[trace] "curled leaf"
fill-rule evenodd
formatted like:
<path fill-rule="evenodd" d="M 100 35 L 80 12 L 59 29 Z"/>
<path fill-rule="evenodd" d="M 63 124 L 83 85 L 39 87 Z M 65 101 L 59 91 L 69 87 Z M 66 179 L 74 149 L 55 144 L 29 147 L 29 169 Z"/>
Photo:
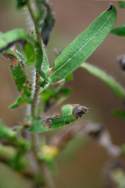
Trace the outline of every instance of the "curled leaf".
<path fill-rule="evenodd" d="M 22 62 L 18 57 L 19 56 L 15 56 L 12 54 L 8 54 L 10 53 L 6 54 L 10 59 L 10 68 L 13 79 L 15 81 L 17 89 L 18 89 L 20 95 L 13 104 L 12 103 L 9 107 L 12 109 L 16 108 L 21 105 L 26 103 L 30 103 L 31 101 L 31 87 L 29 82 L 25 73 L 24 66 Z"/>
<path fill-rule="evenodd" d="M 29 130 L 33 132 L 45 132 L 51 130 L 52 130 L 63 127 L 70 124 L 71 123 L 75 122 L 76 120 L 80 118 L 87 112 L 87 108 L 83 106 L 77 105 L 66 105 L 61 109 L 61 113 L 59 114 L 47 117 L 45 119 L 41 120 L 41 118 L 34 119 L 32 125 Z"/>
<path fill-rule="evenodd" d="M 52 11 L 48 2 L 49 1 L 43 0 L 36 0 L 36 2 L 38 10 L 38 16 L 37 21 L 39 29 L 41 32 L 42 37 L 43 41 L 44 44 L 47 45 L 49 40 L 50 34 L 53 28 L 55 21 L 54 15 Z"/>
<path fill-rule="evenodd" d="M 9 31 L 5 33 L 1 33 L 0 36 L 0 52 L 2 52 L 6 50 L 16 43 L 19 42 L 27 42 L 32 43 L 31 37 L 22 29 L 16 29 Z"/>

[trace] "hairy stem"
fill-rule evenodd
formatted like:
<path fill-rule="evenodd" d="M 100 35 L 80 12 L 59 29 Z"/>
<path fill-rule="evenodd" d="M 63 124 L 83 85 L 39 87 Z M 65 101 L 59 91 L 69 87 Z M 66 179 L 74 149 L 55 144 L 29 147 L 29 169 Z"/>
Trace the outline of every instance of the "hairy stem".
<path fill-rule="evenodd" d="M 32 148 L 34 159 L 35 159 L 38 171 L 38 177 L 39 175 L 41 180 L 42 179 L 44 178 L 44 182 L 48 187 L 54 188 L 53 181 L 51 180 L 50 182 L 50 175 L 49 176 L 46 174 L 50 174 L 47 172 L 48 171 L 43 169 L 48 169 L 43 167 L 45 166 L 44 163 L 42 168 L 42 163 L 38 158 L 37 154 L 40 146 L 40 138 L 38 134 L 32 134 Z M 38 113 L 39 101 L 40 85 L 39 83 L 40 79 L 40 75 L 35 68 L 34 72 L 35 76 L 33 74 L 35 81 L 34 79 L 35 83 L 34 82 L 32 90 L 33 92 L 33 100 L 31 106 L 31 114 L 32 118 L 36 118 L 40 115 Z M 40 48 L 42 53 L 42 46 L 43 42 L 42 40 L 41 33 L 39 31 L 36 20 L 32 7 L 30 1 L 29 1 L 27 6 L 33 22 L 36 34 L 36 39 L 38 43 Z M 42 186 L 42 182 L 41 181 L 41 185 L 39 185 L 39 182 L 35 182 L 41 187 Z M 43 176 L 44 174 L 44 177 Z"/>

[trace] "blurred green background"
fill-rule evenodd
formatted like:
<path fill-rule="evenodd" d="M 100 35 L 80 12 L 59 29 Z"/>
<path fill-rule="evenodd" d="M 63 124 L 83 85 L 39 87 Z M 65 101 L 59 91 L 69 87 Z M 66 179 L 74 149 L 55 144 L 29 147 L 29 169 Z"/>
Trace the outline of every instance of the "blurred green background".
<path fill-rule="evenodd" d="M 114 144 L 118 144 L 119 145 L 125 143 L 125 123 L 124 121 L 112 116 L 112 111 L 123 106 L 123 101 L 121 101 L 116 97 L 113 94 L 104 84 L 95 78 L 91 77 L 88 73 L 82 70 L 77 70 L 74 76 L 74 80 L 68 85 L 73 89 L 73 93 L 67 102 L 72 103 L 79 103 L 89 107 L 89 112 L 86 118 L 86 121 L 98 122 L 104 125 L 109 130 Z M 55 177 L 56 185 L 57 188 L 101 188 L 105 187 L 103 175 L 105 163 L 112 159 L 103 148 L 93 141 L 91 142 L 85 147 L 81 143 L 74 156 L 73 154 L 71 158 L 66 159 L 65 156 L 61 157 L 58 161 L 58 171 Z M 55 57 L 54 48 L 61 50 L 79 33 L 88 26 L 89 23 L 101 12 L 106 9 L 110 1 L 80 0 L 50 0 L 56 17 L 56 23 L 49 46 L 48 51 L 51 63 Z M 88 61 L 99 66 L 111 74 L 125 86 L 125 74 L 120 68 L 116 60 L 117 56 L 125 53 L 125 39 L 110 35 L 105 41 L 97 50 Z M 7 63 L 1 60 L 0 67 L 0 117 L 9 125 L 14 125 L 22 119 L 25 110 L 21 108 L 15 111 L 9 110 L 8 105 L 13 102 L 17 93 L 13 82 L 9 73 L 9 69 Z M 26 15 L 24 11 L 17 11 L 16 9 L 15 0 L 0 0 L 0 31 L 5 31 L 17 27 L 22 27 L 26 28 L 27 24 Z M 27 182 L 3 165 L 0 165 L 0 188 L 14 188 L 31 187 L 30 182 Z M 117 24 L 125 23 L 125 10 L 119 8 Z"/>

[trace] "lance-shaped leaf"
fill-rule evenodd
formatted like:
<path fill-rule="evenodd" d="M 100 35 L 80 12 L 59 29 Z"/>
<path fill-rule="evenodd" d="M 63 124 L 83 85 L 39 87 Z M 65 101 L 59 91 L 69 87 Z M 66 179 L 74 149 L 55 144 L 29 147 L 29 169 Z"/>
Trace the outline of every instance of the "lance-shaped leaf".
<path fill-rule="evenodd" d="M 22 29 L 15 29 L 10 31 L 9 31 L 5 33 L 1 33 L 0 36 L 0 52 L 2 52 L 6 50 L 11 47 L 14 43 L 18 42 L 22 42 L 27 41 L 27 42 L 32 43 L 31 37 Z"/>
<path fill-rule="evenodd" d="M 41 77 L 42 82 L 41 86 L 45 81 L 45 84 L 48 79 L 49 64 L 48 58 L 46 52 L 44 45 L 43 43 L 42 46 L 42 51 L 41 48 L 40 49 L 39 44 L 36 44 L 36 48 L 35 51 L 36 57 L 35 64 L 37 72 L 39 72 L 39 73 Z"/>
<path fill-rule="evenodd" d="M 15 66 L 11 66 L 11 70 L 14 81 L 15 80 L 17 88 L 19 91 L 23 90 L 24 85 L 26 82 L 26 76 L 23 70 L 23 69 L 19 63 L 18 62 Z"/>
<path fill-rule="evenodd" d="M 44 73 L 45 74 L 47 75 L 49 71 L 49 62 L 48 58 L 44 44 L 43 45 L 43 49 L 42 47 L 43 53 L 43 60 L 42 64 L 41 69 Z"/>
<path fill-rule="evenodd" d="M 111 76 L 107 74 L 107 73 L 95 66 L 87 63 L 85 63 L 81 65 L 82 68 L 88 71 L 88 72 L 102 81 L 110 88 L 111 88 L 111 89 L 115 95 L 123 99 L 125 99 L 125 89 Z"/>
<path fill-rule="evenodd" d="M 24 66 L 20 58 L 17 54 L 18 53 L 14 54 L 13 51 L 9 51 L 6 53 L 6 57 L 8 57 L 10 61 L 10 66 L 11 74 L 13 78 L 14 82 L 15 81 L 17 89 L 18 89 L 20 95 L 12 105 L 10 105 L 10 108 L 14 108 L 13 109 L 21 105 L 21 104 L 30 103 L 31 101 L 31 89 L 30 84 L 25 73 Z"/>
<path fill-rule="evenodd" d="M 26 43 L 23 47 L 21 56 L 22 54 L 23 56 L 23 57 L 25 64 L 29 65 L 33 65 L 35 62 L 35 57 L 36 59 L 35 54 L 35 46 L 34 46 L 29 43 Z"/>
<path fill-rule="evenodd" d="M 122 26 L 116 27 L 113 29 L 111 31 L 112 34 L 120 36 L 125 36 L 125 25 L 120 25 Z"/>
<path fill-rule="evenodd" d="M 44 132 L 52 130 L 59 128 L 61 128 L 74 122 L 80 118 L 87 112 L 87 108 L 85 106 L 75 105 L 66 105 L 61 109 L 61 113 L 59 114 L 48 117 L 42 120 L 40 118 L 34 119 L 33 118 L 32 125 L 29 130 L 33 132 Z"/>
<path fill-rule="evenodd" d="M 39 46 L 36 46 L 36 67 L 37 71 L 41 73 L 41 76 L 43 72 L 46 76 L 47 76 L 49 69 L 49 62 L 48 57 L 46 53 L 46 50 L 44 44 L 42 44 L 42 52 Z"/>
<path fill-rule="evenodd" d="M 9 108 L 14 109 L 24 104 L 31 104 L 32 100 L 31 97 L 31 93 L 29 89 L 27 88 L 26 87 L 23 91 L 22 95 L 18 96 L 16 100 L 14 100 L 16 101 L 12 103 L 9 107 Z"/>
<path fill-rule="evenodd" d="M 113 26 L 116 19 L 116 11 L 114 7 L 112 5 L 111 7 L 96 18 L 85 31 L 80 34 L 72 43 L 70 43 L 68 47 L 64 49 L 60 55 L 56 58 L 55 62 L 55 66 L 51 76 L 51 81 L 49 82 L 53 82 L 58 81 L 65 78 L 66 77 L 74 71 L 91 55 L 96 49 L 96 48 L 100 46 L 100 45 L 104 40 L 110 32 Z"/>

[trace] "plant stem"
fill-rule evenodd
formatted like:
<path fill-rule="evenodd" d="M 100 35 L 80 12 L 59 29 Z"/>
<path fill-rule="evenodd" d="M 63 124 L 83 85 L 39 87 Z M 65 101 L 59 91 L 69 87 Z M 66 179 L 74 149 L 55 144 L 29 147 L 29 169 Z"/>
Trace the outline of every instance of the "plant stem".
<path fill-rule="evenodd" d="M 41 33 L 39 31 L 36 20 L 35 15 L 34 15 L 30 1 L 30 0 L 29 1 L 27 5 L 31 18 L 33 22 L 36 34 L 36 38 L 38 43 L 39 43 L 41 50 L 42 52 L 42 40 Z"/>
<path fill-rule="evenodd" d="M 34 92 L 33 95 L 33 99 L 31 107 L 31 113 L 33 118 L 37 117 L 37 108 L 39 104 L 39 97 L 40 87 L 39 83 L 40 77 L 39 73 L 36 72 L 36 69 L 35 72 L 35 90 L 33 87 Z"/>
<path fill-rule="evenodd" d="M 42 178 L 43 180 L 43 176 L 44 174 L 44 184 L 45 182 L 47 186 L 48 184 L 48 187 L 54 188 L 53 182 L 51 178 L 50 177 L 49 173 L 47 172 L 48 170 L 46 165 L 45 167 L 44 163 L 42 168 L 42 163 L 39 159 L 37 155 L 40 145 L 39 142 L 40 138 L 38 134 L 32 134 L 32 149 L 34 158 L 36 162 L 37 167 L 40 178 Z M 32 90 L 33 92 L 33 100 L 31 106 L 31 114 L 32 118 L 37 118 L 39 115 L 37 109 L 38 111 L 39 101 L 40 85 L 39 83 L 40 79 L 40 75 L 35 68 L 34 73 L 35 71 L 35 76 L 33 81 L 35 81 L 35 84 L 34 82 Z M 29 1 L 27 6 L 33 22 L 36 34 L 36 39 L 38 43 L 40 48 L 42 53 L 42 46 L 43 42 L 42 40 L 41 33 L 39 31 L 32 7 L 30 1 Z M 42 186 L 41 184 L 40 186 Z M 38 183 L 39 185 L 39 182 Z"/>
<path fill-rule="evenodd" d="M 43 164 L 44 165 L 43 168 L 44 175 L 48 186 L 48 188 L 55 188 L 55 184 L 54 183 L 53 178 L 50 171 L 49 170 L 47 165 Z"/>
<path fill-rule="evenodd" d="M 36 111 L 39 104 L 39 94 L 40 88 L 39 81 L 40 77 L 39 73 L 36 72 L 36 69 L 34 69 L 33 78 L 34 80 L 32 81 L 36 83 L 31 84 L 33 85 L 32 92 L 33 90 L 33 100 L 31 106 L 31 114 L 32 118 L 36 118 L 37 116 L 37 115 Z M 39 145 L 38 147 L 38 145 L 37 138 L 38 140 L 38 135 L 34 134 L 31 135 L 32 143 L 32 149 L 34 158 L 36 161 L 37 168 L 39 169 L 39 172 L 41 175 L 41 171 L 39 161 L 37 155 Z M 29 1 L 27 5 L 28 7 L 29 12 L 31 16 L 34 26 L 36 34 L 36 38 L 40 45 L 41 48 L 41 36 L 40 36 L 36 21 L 36 19 L 34 15 L 30 1 Z"/>
<path fill-rule="evenodd" d="M 33 89 L 34 91 L 33 96 L 33 100 L 31 108 L 32 117 L 35 117 L 36 115 L 36 111 L 39 101 L 39 96 L 40 86 L 39 84 L 40 76 L 38 72 L 37 73 L 35 68 L 34 72 L 35 76 L 35 85 Z M 41 36 L 39 32 L 39 30 L 37 26 L 36 19 L 34 15 L 30 1 L 29 1 L 27 5 L 28 7 L 29 12 L 31 16 L 34 26 L 36 34 L 36 37 L 38 42 L 41 49 L 42 52 L 42 41 Z"/>

